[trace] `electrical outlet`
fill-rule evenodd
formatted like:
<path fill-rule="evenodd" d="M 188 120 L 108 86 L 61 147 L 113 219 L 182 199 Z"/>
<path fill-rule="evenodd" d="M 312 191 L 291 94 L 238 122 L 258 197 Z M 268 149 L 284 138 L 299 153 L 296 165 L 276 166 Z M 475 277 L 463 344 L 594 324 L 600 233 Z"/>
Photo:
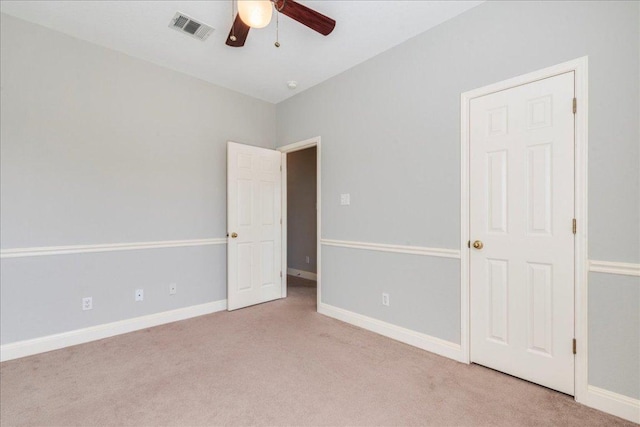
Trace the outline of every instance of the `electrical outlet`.
<path fill-rule="evenodd" d="M 82 307 L 83 311 L 90 310 L 92 309 L 92 297 L 86 297 L 82 299 Z"/>
<path fill-rule="evenodd" d="M 382 293 L 382 305 L 384 306 L 388 306 L 390 305 L 390 301 L 389 294 L 387 293 Z"/>
<path fill-rule="evenodd" d="M 177 284 L 173 283 L 172 282 L 169 286 L 169 294 L 171 295 L 175 295 L 177 292 Z"/>
<path fill-rule="evenodd" d="M 136 302 L 141 301 L 143 301 L 144 297 L 144 294 L 143 289 L 137 289 L 135 292 L 135 300 Z"/>
<path fill-rule="evenodd" d="M 309 264 L 310 262 L 310 257 L 308 256 L 306 256 L 306 263 Z"/>

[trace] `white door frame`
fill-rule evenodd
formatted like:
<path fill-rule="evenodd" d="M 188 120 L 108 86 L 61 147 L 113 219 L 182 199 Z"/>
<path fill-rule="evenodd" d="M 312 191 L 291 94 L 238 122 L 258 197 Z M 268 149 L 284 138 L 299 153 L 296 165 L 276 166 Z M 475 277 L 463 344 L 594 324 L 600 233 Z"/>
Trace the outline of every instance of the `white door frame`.
<path fill-rule="evenodd" d="M 461 249 L 461 346 L 464 363 L 470 363 L 470 299 L 469 254 L 468 243 L 471 239 L 469 227 L 469 210 L 470 206 L 469 173 L 470 164 L 469 153 L 470 136 L 469 127 L 470 101 L 475 98 L 569 72 L 575 71 L 575 96 L 577 100 L 577 110 L 575 117 L 575 208 L 574 215 L 577 221 L 577 232 L 575 238 L 575 289 L 574 293 L 575 303 L 574 335 L 577 341 L 577 352 L 575 362 L 575 398 L 579 403 L 586 400 L 588 390 L 587 363 L 587 269 L 588 265 L 587 244 L 587 159 L 588 125 L 588 57 L 586 56 L 574 60 L 466 92 L 461 95 Z"/>
<path fill-rule="evenodd" d="M 316 206 L 317 250 L 316 271 L 317 277 L 317 306 L 319 306 L 321 299 L 321 199 L 321 138 L 318 136 L 313 138 L 286 145 L 278 148 L 278 151 L 282 152 L 282 172 L 281 176 L 282 182 L 282 265 L 283 276 L 282 279 L 282 296 L 284 299 L 287 295 L 287 195 L 287 154 L 309 148 L 316 147 Z"/>

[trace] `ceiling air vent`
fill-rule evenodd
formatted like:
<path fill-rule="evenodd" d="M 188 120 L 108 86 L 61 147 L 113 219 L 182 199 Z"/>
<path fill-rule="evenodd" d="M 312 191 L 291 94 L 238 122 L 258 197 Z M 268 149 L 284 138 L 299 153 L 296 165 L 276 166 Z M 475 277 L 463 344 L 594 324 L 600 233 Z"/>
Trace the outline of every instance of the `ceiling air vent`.
<path fill-rule="evenodd" d="M 203 41 L 215 30 L 212 27 L 197 21 L 186 15 L 179 12 L 177 12 L 170 22 L 169 27 L 188 35 L 200 40 Z"/>

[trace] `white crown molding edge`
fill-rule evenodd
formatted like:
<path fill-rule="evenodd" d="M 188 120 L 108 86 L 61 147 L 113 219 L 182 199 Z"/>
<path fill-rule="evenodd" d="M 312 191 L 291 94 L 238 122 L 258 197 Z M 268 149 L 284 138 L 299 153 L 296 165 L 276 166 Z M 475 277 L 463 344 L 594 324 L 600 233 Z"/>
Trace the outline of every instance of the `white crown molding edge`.
<path fill-rule="evenodd" d="M 589 271 L 592 272 L 604 273 L 640 277 L 640 264 L 635 263 L 631 263 L 613 262 L 607 261 L 589 260 Z"/>
<path fill-rule="evenodd" d="M 7 344 L 0 346 L 0 361 L 2 362 L 77 345 L 156 326 L 226 310 L 227 306 L 227 300 L 221 300 L 138 317 L 94 326 L 42 337 Z"/>
<path fill-rule="evenodd" d="M 215 245 L 228 243 L 226 238 L 210 238 L 208 239 L 174 240 L 166 241 L 139 242 L 125 243 L 82 245 L 56 246 L 6 249 L 0 251 L 0 259 L 38 256 L 57 255 L 118 251 L 152 249 Z"/>
<path fill-rule="evenodd" d="M 349 241 L 330 239 L 322 239 L 321 244 L 325 246 L 331 246 L 358 249 L 407 254 L 440 257 L 458 259 L 460 258 L 460 250 L 437 248 L 432 248 L 416 246 L 411 246 L 387 244 L 365 242 Z"/>
<path fill-rule="evenodd" d="M 317 279 L 317 274 L 315 273 L 309 272 L 302 270 L 290 268 L 287 269 L 287 274 L 293 276 L 300 277 L 308 280 L 312 280 L 316 281 Z"/>
<path fill-rule="evenodd" d="M 318 303 L 318 313 L 362 328 L 381 335 L 404 343 L 460 362 L 464 361 L 460 345 L 382 321 L 343 309 L 324 303 Z"/>
<path fill-rule="evenodd" d="M 640 400 L 594 386 L 588 384 L 586 395 L 581 403 L 596 409 L 619 417 L 635 423 L 640 424 Z"/>

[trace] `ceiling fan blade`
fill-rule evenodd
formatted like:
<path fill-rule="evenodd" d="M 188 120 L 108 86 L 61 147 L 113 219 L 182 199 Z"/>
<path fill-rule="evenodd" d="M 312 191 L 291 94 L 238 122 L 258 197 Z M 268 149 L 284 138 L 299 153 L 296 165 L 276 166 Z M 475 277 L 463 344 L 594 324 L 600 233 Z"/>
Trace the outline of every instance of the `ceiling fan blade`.
<path fill-rule="evenodd" d="M 239 15 L 236 15 L 233 25 L 226 40 L 226 45 L 234 47 L 240 47 L 244 46 L 250 27 L 241 20 Z M 235 36 L 236 40 L 234 41 L 232 40 L 231 36 Z"/>
<path fill-rule="evenodd" d="M 326 36 L 332 32 L 336 24 L 336 21 L 299 3 L 292 0 L 276 0 L 274 1 L 276 9 L 285 15 L 318 32 Z"/>

